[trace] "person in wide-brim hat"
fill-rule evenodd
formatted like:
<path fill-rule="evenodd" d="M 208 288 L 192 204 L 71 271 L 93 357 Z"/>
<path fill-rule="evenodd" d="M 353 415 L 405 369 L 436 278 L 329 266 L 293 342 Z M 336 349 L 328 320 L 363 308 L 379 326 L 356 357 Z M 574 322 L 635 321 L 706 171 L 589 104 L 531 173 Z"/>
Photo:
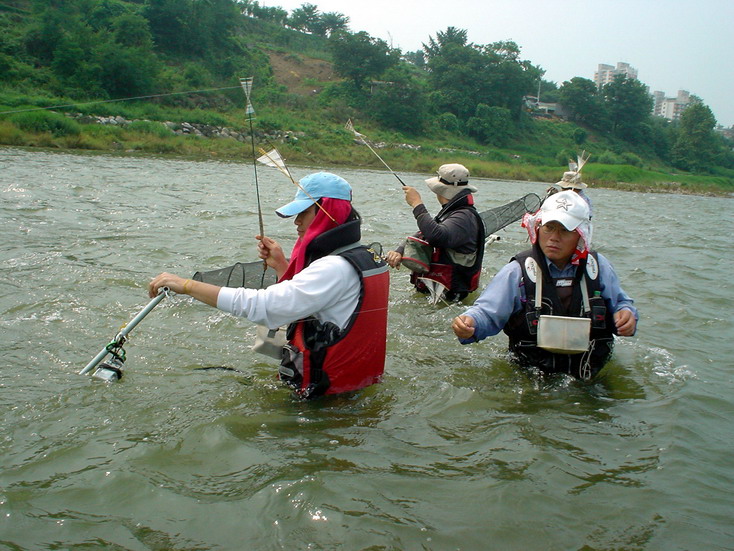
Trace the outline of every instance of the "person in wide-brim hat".
<path fill-rule="evenodd" d="M 430 216 L 420 194 L 413 186 L 404 186 L 405 200 L 413 209 L 419 232 L 408 238 L 394 250 L 387 253 L 386 260 L 393 269 L 405 264 L 412 272 L 411 281 L 419 292 L 429 293 L 423 278 L 427 278 L 443 286 L 443 297 L 447 300 L 460 300 L 478 286 L 484 247 L 484 225 L 474 206 L 473 194 L 478 189 L 469 183 L 469 170 L 461 164 L 453 163 L 440 166 L 435 177 L 425 180 L 429 189 L 435 193 L 442 210 L 434 217 Z M 416 244 L 420 244 L 420 250 L 415 250 Z M 410 249 L 406 256 L 406 245 Z"/>
<path fill-rule="evenodd" d="M 449 200 L 453 198 L 464 189 L 468 189 L 473 193 L 479 190 L 469 183 L 469 171 L 462 164 L 445 164 L 440 167 L 437 173 L 437 176 L 426 180 L 425 181 L 429 188 L 438 196 Z"/>
<path fill-rule="evenodd" d="M 563 175 L 561 180 L 555 184 L 558 187 L 562 190 L 571 189 L 575 190 L 579 190 L 587 188 L 587 184 L 581 181 L 581 175 L 579 172 L 571 171 L 566 171 Z"/>

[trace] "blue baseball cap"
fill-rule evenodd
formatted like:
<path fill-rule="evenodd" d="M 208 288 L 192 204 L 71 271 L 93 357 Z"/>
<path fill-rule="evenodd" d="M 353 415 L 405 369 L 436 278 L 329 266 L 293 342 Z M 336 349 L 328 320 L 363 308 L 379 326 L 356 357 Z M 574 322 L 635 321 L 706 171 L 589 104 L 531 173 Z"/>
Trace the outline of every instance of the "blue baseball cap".
<path fill-rule="evenodd" d="M 275 211 L 280 217 L 288 217 L 296 215 L 302 212 L 314 204 L 316 200 L 323 198 L 331 198 L 351 201 L 352 197 L 352 189 L 348 182 L 342 178 L 334 174 L 325 172 L 320 172 L 306 176 L 299 181 L 300 186 L 293 201 L 279 208 Z"/>

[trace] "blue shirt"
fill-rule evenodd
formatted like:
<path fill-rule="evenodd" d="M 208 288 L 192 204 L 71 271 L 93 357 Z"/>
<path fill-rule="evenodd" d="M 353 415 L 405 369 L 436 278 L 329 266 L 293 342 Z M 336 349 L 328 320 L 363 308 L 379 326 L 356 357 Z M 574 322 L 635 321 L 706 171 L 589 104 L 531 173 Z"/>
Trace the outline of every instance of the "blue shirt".
<path fill-rule="evenodd" d="M 522 268 L 518 262 L 512 261 L 503 267 L 490 282 L 476 301 L 464 314 L 469 316 L 475 321 L 475 333 L 470 339 L 459 339 L 462 344 L 468 344 L 498 334 L 505 326 L 512 314 L 522 310 L 526 299 L 524 285 L 522 285 Z M 610 311 L 614 313 L 625 308 L 633 312 L 637 321 L 638 315 L 632 299 L 625 293 L 611 264 L 602 254 L 597 253 L 598 258 L 601 295 Z M 573 278 L 577 266 L 568 264 L 562 270 L 546 259 L 552 278 Z"/>

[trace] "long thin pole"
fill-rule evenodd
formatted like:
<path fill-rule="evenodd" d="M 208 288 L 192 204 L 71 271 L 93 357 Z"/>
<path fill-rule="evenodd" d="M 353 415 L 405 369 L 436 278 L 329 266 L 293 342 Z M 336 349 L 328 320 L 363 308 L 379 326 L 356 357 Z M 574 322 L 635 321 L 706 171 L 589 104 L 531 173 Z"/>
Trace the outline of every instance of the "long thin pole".
<path fill-rule="evenodd" d="M 370 145 L 367 139 L 366 140 L 363 136 L 362 140 L 365 144 L 385 166 L 391 173 L 395 176 L 402 186 L 407 186 L 402 180 L 387 164 L 380 156 Z"/>
<path fill-rule="evenodd" d="M 264 237 L 264 228 L 263 217 L 260 199 L 257 166 L 257 160 L 255 154 L 255 148 L 252 118 L 250 114 L 249 119 L 249 124 L 251 139 L 251 145 L 253 164 L 257 206 L 258 211 L 259 227 L 260 235 Z"/>
<path fill-rule="evenodd" d="M 347 130 L 351 131 L 354 135 L 362 141 L 370 150 L 383 164 L 397 179 L 404 188 L 406 185 L 402 180 L 381 157 L 372 147 L 369 142 L 368 138 L 363 134 L 359 133 L 354 127 L 350 118 L 345 126 Z"/>
<path fill-rule="evenodd" d="M 251 143 L 251 149 L 254 173 L 255 186 L 256 190 L 256 198 L 258 211 L 260 235 L 264 237 L 264 226 L 260 199 L 257 166 L 257 158 L 255 154 L 255 145 L 252 119 L 255 112 L 250 99 L 253 81 L 252 77 L 247 78 L 241 78 L 240 82 L 245 94 L 247 103 L 246 108 L 246 114 L 248 115 Z"/>
<path fill-rule="evenodd" d="M 128 333 L 133 330 L 142 319 L 146 317 L 151 310 L 167 296 L 168 288 L 163 288 L 156 297 L 151 300 L 129 323 L 125 325 L 115 337 L 112 342 L 118 344 L 123 344 Z M 83 375 L 90 371 L 109 354 L 108 345 L 99 352 L 78 374 Z"/>
<path fill-rule="evenodd" d="M 250 99 L 253 81 L 253 77 L 239 79 L 246 96 L 246 112 L 248 116 L 251 142 L 251 149 L 255 183 L 257 208 L 258 212 L 259 232 L 261 238 L 264 237 L 264 224 L 260 198 L 257 165 L 257 158 L 255 152 L 255 145 L 253 125 L 252 121 L 255 111 Z M 267 261 L 263 259 L 263 271 L 261 277 L 260 289 L 264 286 L 265 276 L 268 266 Z"/>

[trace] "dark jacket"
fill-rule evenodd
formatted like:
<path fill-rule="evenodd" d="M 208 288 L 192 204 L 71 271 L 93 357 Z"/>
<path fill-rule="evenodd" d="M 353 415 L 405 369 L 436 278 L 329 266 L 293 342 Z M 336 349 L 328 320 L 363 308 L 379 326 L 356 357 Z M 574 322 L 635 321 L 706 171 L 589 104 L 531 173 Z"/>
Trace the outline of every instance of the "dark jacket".
<path fill-rule="evenodd" d="M 419 275 L 413 274 L 410 281 L 422 292 L 420 277 L 425 277 L 439 281 L 449 290 L 449 298 L 462 298 L 478 288 L 484 250 L 485 233 L 484 224 L 473 204 L 473 197 L 470 190 L 462 190 L 452 200 L 445 204 L 436 216 L 432 218 L 423 204 L 416 206 L 413 211 L 420 231 L 416 235 L 427 242 L 434 249 L 428 273 Z M 401 245 L 397 250 L 403 255 L 404 249 Z"/>

